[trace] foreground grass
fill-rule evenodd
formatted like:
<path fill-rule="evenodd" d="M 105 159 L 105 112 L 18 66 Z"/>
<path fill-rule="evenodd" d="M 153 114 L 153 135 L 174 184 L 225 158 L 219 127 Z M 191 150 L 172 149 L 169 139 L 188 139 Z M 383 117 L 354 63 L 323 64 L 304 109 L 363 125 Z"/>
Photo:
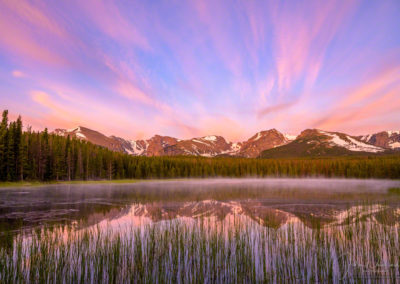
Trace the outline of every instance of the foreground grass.
<path fill-rule="evenodd" d="M 239 219 L 234 219 L 228 226 L 218 222 L 206 222 L 201 219 L 191 222 L 173 221 L 138 227 L 121 228 L 116 232 L 109 228 L 94 228 L 75 231 L 69 227 L 52 230 L 38 230 L 28 237 L 19 236 L 10 248 L 0 248 L 0 282 L 5 283 L 25 282 L 76 283 L 252 283 L 271 282 L 275 283 L 290 282 L 354 282 L 361 283 L 385 279 L 394 282 L 400 280 L 400 226 L 389 226 L 373 222 L 363 222 L 355 221 L 349 217 L 345 226 L 332 226 L 325 229 L 313 230 L 299 223 L 291 223 L 279 229 L 261 227 L 253 222 L 243 222 Z"/>
<path fill-rule="evenodd" d="M 393 194 L 400 195 L 400 188 L 389 188 L 388 191 L 388 193 Z"/>

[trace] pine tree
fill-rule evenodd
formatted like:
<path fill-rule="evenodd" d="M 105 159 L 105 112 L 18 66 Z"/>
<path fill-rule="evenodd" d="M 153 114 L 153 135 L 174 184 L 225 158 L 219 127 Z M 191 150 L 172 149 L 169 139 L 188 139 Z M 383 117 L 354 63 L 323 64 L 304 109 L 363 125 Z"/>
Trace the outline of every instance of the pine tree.
<path fill-rule="evenodd" d="M 19 116 L 16 122 L 15 126 L 14 147 L 16 163 L 16 175 L 15 179 L 18 180 L 23 180 L 23 143 L 22 136 L 23 132 L 22 125 L 22 121 L 21 116 Z"/>
<path fill-rule="evenodd" d="M 7 166 L 6 165 L 7 176 L 7 180 L 10 181 L 15 181 L 16 177 L 16 159 L 15 154 L 16 156 L 15 149 L 15 140 L 16 124 L 15 122 L 11 122 L 9 126 L 8 133 L 7 154 L 7 158 L 6 162 Z"/>
<path fill-rule="evenodd" d="M 5 180 L 7 179 L 7 167 L 8 155 L 7 151 L 8 139 L 8 110 L 4 110 L 2 114 L 2 120 L 0 126 L 0 180 L 4 181 Z"/>

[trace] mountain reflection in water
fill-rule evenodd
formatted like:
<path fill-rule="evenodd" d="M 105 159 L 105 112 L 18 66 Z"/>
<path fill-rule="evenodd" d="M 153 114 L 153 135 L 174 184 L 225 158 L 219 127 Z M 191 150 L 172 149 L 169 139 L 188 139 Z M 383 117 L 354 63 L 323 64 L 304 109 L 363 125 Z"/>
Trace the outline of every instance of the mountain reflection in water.
<path fill-rule="evenodd" d="M 0 232 L 15 232 L 51 224 L 79 224 L 85 227 L 100 224 L 137 224 L 165 221 L 176 219 L 187 219 L 210 218 L 216 221 L 224 221 L 234 215 L 239 215 L 266 227 L 279 228 L 288 223 L 301 222 L 309 228 L 320 228 L 330 225 L 341 225 L 358 220 L 365 221 L 381 222 L 384 215 L 385 224 L 395 225 L 400 221 L 400 196 L 389 192 L 389 188 L 399 186 L 400 181 L 372 180 L 308 179 L 208 179 L 206 180 L 191 180 L 146 182 L 133 184 L 52 185 L 33 188 L 9 188 L 0 190 Z"/>

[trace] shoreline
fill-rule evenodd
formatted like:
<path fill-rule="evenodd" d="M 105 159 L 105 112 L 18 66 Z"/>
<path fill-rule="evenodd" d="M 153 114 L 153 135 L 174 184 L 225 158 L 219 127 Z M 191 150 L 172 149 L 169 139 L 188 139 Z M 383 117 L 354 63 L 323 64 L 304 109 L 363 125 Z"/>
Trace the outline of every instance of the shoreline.
<path fill-rule="evenodd" d="M 7 182 L 0 182 L 0 188 L 19 187 L 31 187 L 49 185 L 55 185 L 82 184 L 99 184 L 120 183 L 136 183 L 146 181 L 150 181 L 154 179 L 147 180 L 143 179 L 122 179 L 120 180 L 85 180 L 63 181 L 46 181 L 48 182 L 40 181 L 29 181 Z"/>
<path fill-rule="evenodd" d="M 288 179 L 293 180 L 297 179 L 308 180 L 320 180 L 357 181 L 379 180 L 382 181 L 400 181 L 400 179 L 390 179 L 368 178 L 356 178 L 334 177 L 325 177 L 321 176 L 319 177 L 207 177 L 201 178 L 197 177 L 189 178 L 173 178 L 159 179 L 155 178 L 151 179 L 127 179 L 105 180 L 85 180 L 63 181 L 29 181 L 7 182 L 0 182 L 0 189 L 18 187 L 35 187 L 51 185 L 77 185 L 100 184 L 134 184 L 144 182 L 160 182 L 183 181 L 190 181 L 219 180 L 223 179 L 226 180 L 261 180 L 265 179 L 272 180 L 277 180 Z"/>

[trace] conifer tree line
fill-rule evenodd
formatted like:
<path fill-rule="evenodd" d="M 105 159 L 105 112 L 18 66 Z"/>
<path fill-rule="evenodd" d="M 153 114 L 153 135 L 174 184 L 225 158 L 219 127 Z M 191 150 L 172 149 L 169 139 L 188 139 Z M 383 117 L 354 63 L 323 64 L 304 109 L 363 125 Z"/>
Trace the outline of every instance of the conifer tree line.
<path fill-rule="evenodd" d="M 209 177 L 316 177 L 314 176 L 357 178 L 400 178 L 400 155 L 328 158 L 264 159 L 234 158 L 222 157 L 208 158 L 187 156 L 183 157 L 138 157 L 112 151 L 79 139 L 54 135 L 48 133 L 47 129 L 41 132 L 32 131 L 29 127 L 24 132 L 21 117 L 12 122 L 8 122 L 8 111 L 3 111 L 0 129 L 0 181 L 16 181 L 29 180 L 46 181 L 116 179 L 131 179 Z"/>

